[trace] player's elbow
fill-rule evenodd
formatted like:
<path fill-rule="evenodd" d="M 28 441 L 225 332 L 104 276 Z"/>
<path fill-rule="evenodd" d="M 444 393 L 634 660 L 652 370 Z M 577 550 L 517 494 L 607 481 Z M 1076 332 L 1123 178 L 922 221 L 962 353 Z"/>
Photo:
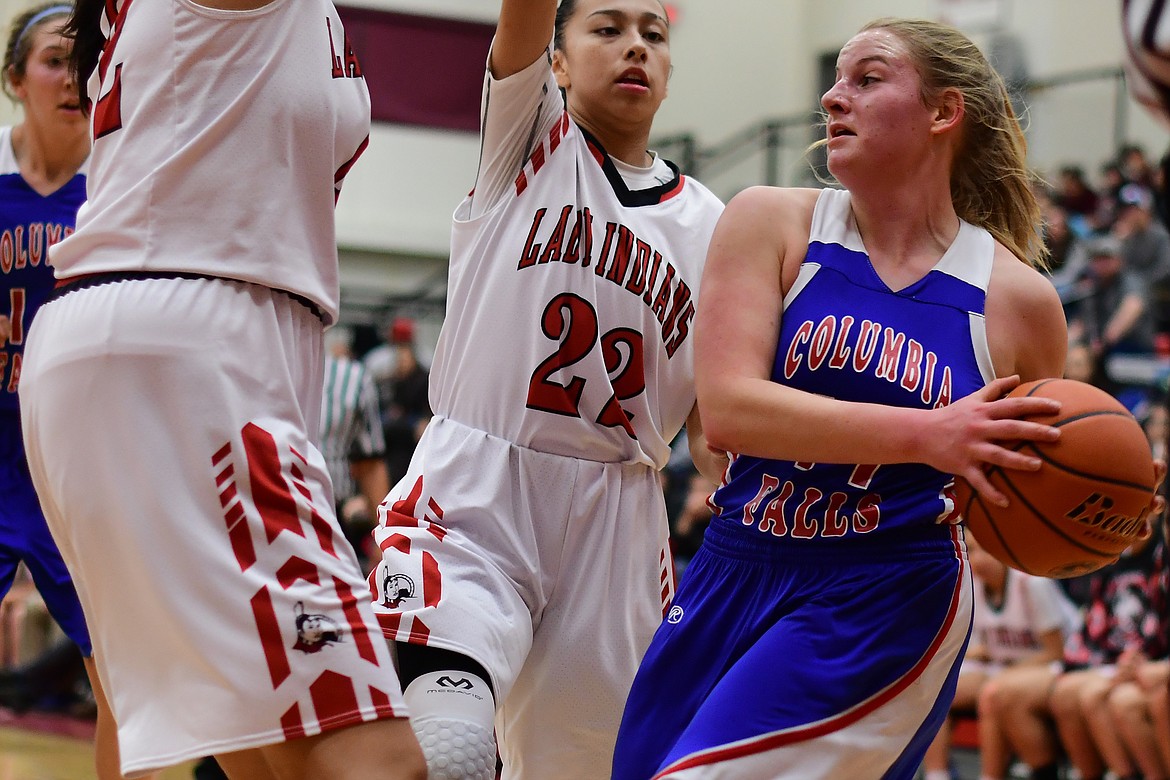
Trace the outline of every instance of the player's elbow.
<path fill-rule="evenodd" d="M 702 406 L 704 433 L 707 447 L 720 452 L 743 452 L 743 432 L 745 424 L 745 417 L 737 411 L 735 404 L 726 402 L 714 401 L 709 406 Z"/>

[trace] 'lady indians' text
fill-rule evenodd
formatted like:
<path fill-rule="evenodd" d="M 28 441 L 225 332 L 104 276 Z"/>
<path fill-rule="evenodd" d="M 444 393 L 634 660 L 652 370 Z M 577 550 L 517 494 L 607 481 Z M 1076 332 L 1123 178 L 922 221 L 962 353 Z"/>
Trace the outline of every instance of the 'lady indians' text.
<path fill-rule="evenodd" d="M 582 269 L 592 266 L 595 274 L 640 297 L 661 325 L 661 337 L 669 359 L 689 335 L 690 324 L 696 312 L 691 289 L 678 275 L 676 268 L 648 243 L 637 236 L 627 226 L 612 222 L 606 223 L 601 249 L 594 263 L 593 244 L 593 216 L 588 208 L 575 209 L 573 205 L 565 205 L 551 228 L 543 224 L 548 210 L 540 207 L 534 215 L 532 225 L 517 266 L 520 270 L 550 263 L 579 264 Z"/>

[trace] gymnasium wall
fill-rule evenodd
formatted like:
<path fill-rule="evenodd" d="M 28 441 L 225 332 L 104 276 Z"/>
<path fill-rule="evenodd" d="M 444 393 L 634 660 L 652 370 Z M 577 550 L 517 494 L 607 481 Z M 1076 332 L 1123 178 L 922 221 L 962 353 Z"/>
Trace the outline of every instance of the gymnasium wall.
<path fill-rule="evenodd" d="M 657 119 L 655 137 L 692 133 L 701 145 L 718 145 L 744 128 L 770 118 L 798 116 L 815 108 L 819 97 L 818 58 L 839 48 L 864 22 L 884 14 L 936 18 L 947 12 L 987 51 L 1000 29 L 1022 54 L 1026 76 L 1042 80 L 1084 76 L 1032 95 L 1027 121 L 1032 163 L 1049 172 L 1065 162 L 1081 162 L 1091 173 L 1113 153 L 1118 139 L 1142 143 L 1155 158 L 1170 145 L 1170 136 L 1118 90 L 1119 81 L 1088 76 L 1120 67 L 1119 0 L 832 0 L 676 0 L 681 14 L 672 35 L 674 67 L 670 94 Z M 342 241 L 370 249 L 383 248 L 415 254 L 446 253 L 448 215 L 471 183 L 477 139 L 457 133 L 434 133 L 411 128 L 379 126 L 369 152 L 348 183 L 339 212 Z M 355 5 L 492 22 L 498 4 L 496 0 L 347 0 Z M 703 172 L 715 192 L 725 197 L 763 179 L 759 166 L 750 161 L 728 169 Z M 797 181 L 806 168 L 800 154 L 806 141 L 802 136 L 785 157 L 782 181 Z"/>
<path fill-rule="evenodd" d="M 719 145 L 746 127 L 772 118 L 797 117 L 816 108 L 819 91 L 819 59 L 837 50 L 864 21 L 883 15 L 931 17 L 950 14 L 986 49 L 994 43 L 993 27 L 1021 52 L 1027 77 L 1041 80 L 1111 71 L 1121 64 L 1118 0 L 744 0 L 673 0 L 681 14 L 673 32 L 674 73 L 669 94 L 656 123 L 655 138 L 691 133 L 701 147 Z M 477 146 L 475 134 L 378 123 L 368 151 L 349 177 L 337 211 L 343 262 L 343 282 L 349 289 L 409 296 L 431 285 L 445 264 L 450 213 L 472 183 Z M 1047 171 L 1067 162 L 1079 162 L 1092 171 L 1113 152 L 1117 138 L 1140 143 L 1156 158 L 1170 145 L 1170 136 L 1118 91 L 1115 80 L 1086 77 L 1033 94 L 1028 119 L 1032 162 Z M 489 23 L 495 20 L 498 0 L 337 0 L 342 5 Z M 765 179 L 755 160 L 704 172 L 704 179 L 722 197 Z M 813 131 L 801 127 L 787 143 L 780 181 L 798 181 L 806 166 L 799 155 Z M 0 0 L 0 15 L 5 20 L 29 4 L 23 0 Z M 11 122 L 15 111 L 7 100 L 0 101 L 0 121 Z"/>

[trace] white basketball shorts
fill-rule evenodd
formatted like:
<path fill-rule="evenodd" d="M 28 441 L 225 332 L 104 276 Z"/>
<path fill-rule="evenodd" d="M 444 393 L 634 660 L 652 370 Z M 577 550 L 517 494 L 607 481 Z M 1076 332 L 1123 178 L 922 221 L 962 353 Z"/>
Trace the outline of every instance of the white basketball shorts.
<path fill-rule="evenodd" d="M 623 705 L 639 663 L 673 593 L 674 584 L 662 487 L 658 473 L 644 464 L 602 463 L 534 451 L 438 416 L 430 422 L 407 473 L 380 508 L 375 538 L 384 556 L 370 576 L 378 618 L 388 639 L 450 649 L 475 659 L 489 672 L 499 706 L 496 723 L 505 778 L 560 779 L 608 778 Z"/>
<path fill-rule="evenodd" d="M 302 303 L 265 287 L 226 280 L 136 279 L 73 290 L 42 307 L 31 329 L 21 386 L 23 424 L 31 469 L 47 519 L 76 583 L 91 631 L 98 667 L 118 724 L 123 771 L 131 776 L 198 757 L 256 747 L 372 720 L 406 715 L 390 653 L 380 634 L 362 572 L 335 519 L 331 487 L 324 460 L 315 445 L 323 379 L 321 322 Z"/>

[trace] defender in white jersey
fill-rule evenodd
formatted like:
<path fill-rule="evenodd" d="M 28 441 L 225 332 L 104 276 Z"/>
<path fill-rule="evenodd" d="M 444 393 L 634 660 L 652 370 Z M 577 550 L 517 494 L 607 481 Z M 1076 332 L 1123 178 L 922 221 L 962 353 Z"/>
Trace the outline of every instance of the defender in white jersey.
<path fill-rule="evenodd" d="M 212 754 L 233 778 L 421 778 L 425 767 L 409 727 L 390 653 L 380 639 L 360 568 L 335 519 L 327 466 L 315 444 L 322 405 L 322 332 L 338 309 L 333 208 L 340 183 L 368 137 L 369 99 L 360 67 L 330 0 L 82 0 L 70 21 L 77 72 L 93 74 L 80 98 L 91 97 L 93 148 L 88 194 L 74 234 L 51 250 L 58 286 L 31 328 L 20 391 L 30 470 L 50 526 L 78 586 L 101 678 L 118 725 L 122 771 L 130 776 Z"/>
<path fill-rule="evenodd" d="M 606 778 L 623 700 L 640 658 L 674 591 L 659 470 L 669 458 L 669 443 L 686 421 L 698 459 L 715 464 L 701 443 L 693 386 L 693 320 L 706 245 L 723 206 L 710 192 L 647 149 L 649 130 L 669 79 L 669 24 L 659 0 L 578 0 L 504 0 L 485 78 L 481 157 L 474 189 L 455 211 L 447 314 L 431 371 L 432 419 L 408 472 L 383 505 L 375 535 L 384 557 L 370 576 L 385 637 L 399 643 L 400 672 L 433 778 L 494 778 L 493 709 L 505 778 Z M 477 739 L 476 752 L 458 751 L 442 735 L 462 729 Z"/>

